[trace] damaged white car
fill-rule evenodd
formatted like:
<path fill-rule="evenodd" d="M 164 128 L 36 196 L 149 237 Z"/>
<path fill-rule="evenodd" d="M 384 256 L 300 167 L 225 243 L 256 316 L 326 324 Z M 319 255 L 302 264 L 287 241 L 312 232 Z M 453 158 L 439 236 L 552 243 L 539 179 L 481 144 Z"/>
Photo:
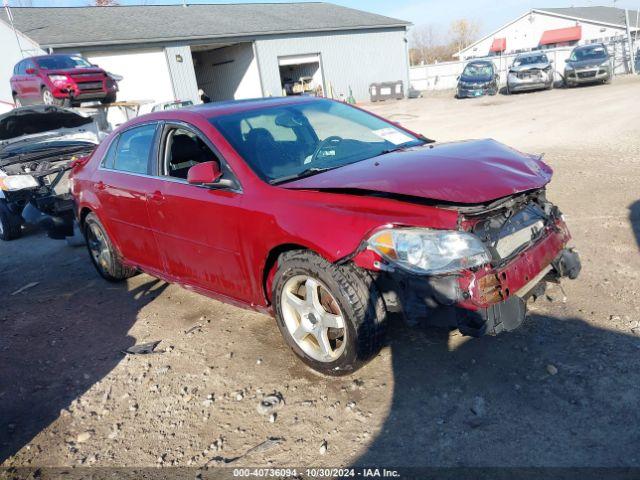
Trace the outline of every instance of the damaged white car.
<path fill-rule="evenodd" d="M 47 105 L 18 108 L 0 116 L 0 239 L 7 241 L 21 237 L 24 224 L 33 224 L 46 229 L 50 237 L 60 239 L 73 235 L 73 200 L 70 194 L 68 172 L 74 160 L 91 154 L 104 135 L 92 118 L 68 109 Z"/>

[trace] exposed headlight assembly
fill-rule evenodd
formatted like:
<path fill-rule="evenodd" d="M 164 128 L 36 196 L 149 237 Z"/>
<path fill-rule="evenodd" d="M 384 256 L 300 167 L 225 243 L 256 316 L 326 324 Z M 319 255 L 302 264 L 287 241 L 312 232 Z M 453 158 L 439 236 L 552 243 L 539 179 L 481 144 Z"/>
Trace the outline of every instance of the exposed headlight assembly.
<path fill-rule="evenodd" d="M 412 273 L 421 274 L 441 274 L 450 273 L 482 265 L 488 263 L 491 258 L 489 253 L 481 241 L 474 235 L 466 232 L 447 230 L 436 230 L 421 228 L 391 228 L 376 232 L 368 241 L 368 247 L 378 253 L 388 262 Z"/>
<path fill-rule="evenodd" d="M 38 181 L 33 177 L 29 175 L 11 175 L 9 176 L 0 176 L 0 190 L 7 191 L 16 191 L 26 189 L 36 188 L 39 187 Z"/>

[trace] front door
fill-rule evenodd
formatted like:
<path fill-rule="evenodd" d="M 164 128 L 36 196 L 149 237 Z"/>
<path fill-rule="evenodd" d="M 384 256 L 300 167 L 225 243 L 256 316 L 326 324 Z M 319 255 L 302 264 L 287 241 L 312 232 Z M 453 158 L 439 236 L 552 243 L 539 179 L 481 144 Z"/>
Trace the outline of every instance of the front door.
<path fill-rule="evenodd" d="M 242 207 L 242 195 L 238 188 L 215 189 L 188 184 L 187 173 L 190 167 L 199 163 L 214 160 L 220 162 L 224 178 L 231 178 L 232 174 L 219 156 L 214 153 L 212 145 L 203 135 L 187 126 L 173 126 L 167 125 L 163 136 L 158 177 L 163 179 L 159 189 L 150 193 L 148 206 L 151 224 L 168 273 L 174 281 L 240 300 L 251 300 L 251 290 L 247 281 L 248 276 L 241 245 L 240 228 L 243 222 Z"/>

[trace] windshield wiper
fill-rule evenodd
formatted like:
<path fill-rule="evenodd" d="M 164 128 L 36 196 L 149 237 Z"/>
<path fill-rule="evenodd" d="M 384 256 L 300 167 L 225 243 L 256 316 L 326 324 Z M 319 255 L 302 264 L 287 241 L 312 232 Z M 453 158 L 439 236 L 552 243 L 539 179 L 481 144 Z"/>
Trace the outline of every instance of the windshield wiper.
<path fill-rule="evenodd" d="M 308 177 L 327 171 L 335 169 L 341 166 L 334 166 L 332 167 L 311 167 L 301 171 L 295 174 L 275 179 L 269 181 L 270 184 L 275 185 L 294 180 L 296 180 Z"/>

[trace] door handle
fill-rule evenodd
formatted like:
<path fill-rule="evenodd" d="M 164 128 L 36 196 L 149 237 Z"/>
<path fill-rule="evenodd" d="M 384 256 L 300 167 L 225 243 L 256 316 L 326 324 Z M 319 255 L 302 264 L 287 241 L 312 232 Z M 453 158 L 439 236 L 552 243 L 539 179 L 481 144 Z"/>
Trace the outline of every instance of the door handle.
<path fill-rule="evenodd" d="M 150 194 L 149 196 L 150 200 L 154 202 L 162 202 L 165 198 L 163 194 L 158 190 L 157 190 Z"/>
<path fill-rule="evenodd" d="M 106 189 L 107 186 L 102 181 L 98 181 L 96 184 L 96 188 L 101 191 Z"/>

